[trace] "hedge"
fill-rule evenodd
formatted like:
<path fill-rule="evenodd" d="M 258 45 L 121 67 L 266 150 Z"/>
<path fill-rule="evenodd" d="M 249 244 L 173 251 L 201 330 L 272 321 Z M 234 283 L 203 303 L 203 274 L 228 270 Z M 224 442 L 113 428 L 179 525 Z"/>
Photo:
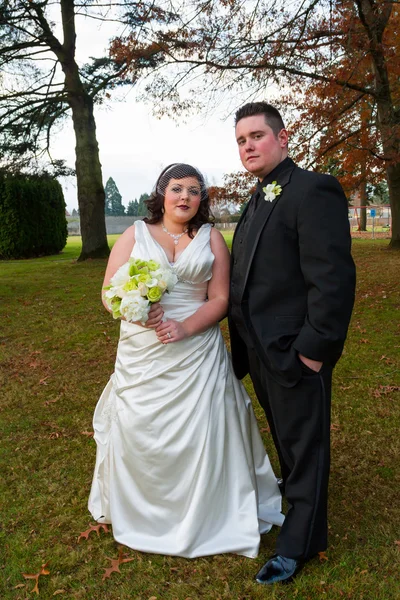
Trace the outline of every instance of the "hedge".
<path fill-rule="evenodd" d="M 0 175 L 0 259 L 25 258 L 59 253 L 65 247 L 67 236 L 67 223 L 65 215 L 65 203 L 61 186 L 59 182 L 47 175 L 28 175 L 7 173 L 3 171 Z"/>

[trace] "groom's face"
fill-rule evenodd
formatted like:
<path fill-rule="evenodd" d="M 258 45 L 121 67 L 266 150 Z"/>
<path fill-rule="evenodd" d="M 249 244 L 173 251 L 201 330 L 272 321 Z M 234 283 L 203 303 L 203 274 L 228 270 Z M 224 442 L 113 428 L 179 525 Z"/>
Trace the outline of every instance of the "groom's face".
<path fill-rule="evenodd" d="M 241 161 L 246 170 L 256 176 L 261 180 L 277 166 L 287 155 L 287 142 L 288 138 L 286 130 L 282 129 L 276 136 L 271 128 L 265 121 L 263 114 L 243 118 L 236 124 L 236 137 Z"/>

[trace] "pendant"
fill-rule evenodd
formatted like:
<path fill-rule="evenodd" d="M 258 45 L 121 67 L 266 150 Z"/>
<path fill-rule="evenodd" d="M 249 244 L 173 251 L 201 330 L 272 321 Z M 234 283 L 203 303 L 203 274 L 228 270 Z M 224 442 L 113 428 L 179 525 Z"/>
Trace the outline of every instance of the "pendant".
<path fill-rule="evenodd" d="M 178 239 L 174 239 L 174 244 L 177 245 L 178 245 L 179 240 Z"/>

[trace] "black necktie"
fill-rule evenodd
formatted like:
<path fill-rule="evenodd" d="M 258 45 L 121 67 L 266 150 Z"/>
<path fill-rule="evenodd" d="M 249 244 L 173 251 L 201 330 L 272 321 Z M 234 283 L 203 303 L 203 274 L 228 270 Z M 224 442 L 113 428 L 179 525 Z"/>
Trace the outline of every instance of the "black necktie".
<path fill-rule="evenodd" d="M 257 189 L 255 193 L 250 200 L 249 205 L 247 212 L 247 218 L 252 218 L 258 206 L 260 195 L 258 190 Z"/>

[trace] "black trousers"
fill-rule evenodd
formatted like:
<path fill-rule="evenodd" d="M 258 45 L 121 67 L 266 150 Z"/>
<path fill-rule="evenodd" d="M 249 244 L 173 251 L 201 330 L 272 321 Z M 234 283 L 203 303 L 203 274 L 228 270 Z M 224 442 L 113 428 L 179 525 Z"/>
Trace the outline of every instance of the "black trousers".
<path fill-rule="evenodd" d="M 286 388 L 276 382 L 260 360 L 253 349 L 248 349 L 251 376 L 257 397 L 266 415 L 278 454 L 289 509 L 277 540 L 277 554 L 301 560 L 307 560 L 327 548 L 327 498 L 330 462 L 330 411 L 332 368 L 323 366 L 319 373 L 315 373 L 304 365 L 302 378 L 294 387 Z"/>

